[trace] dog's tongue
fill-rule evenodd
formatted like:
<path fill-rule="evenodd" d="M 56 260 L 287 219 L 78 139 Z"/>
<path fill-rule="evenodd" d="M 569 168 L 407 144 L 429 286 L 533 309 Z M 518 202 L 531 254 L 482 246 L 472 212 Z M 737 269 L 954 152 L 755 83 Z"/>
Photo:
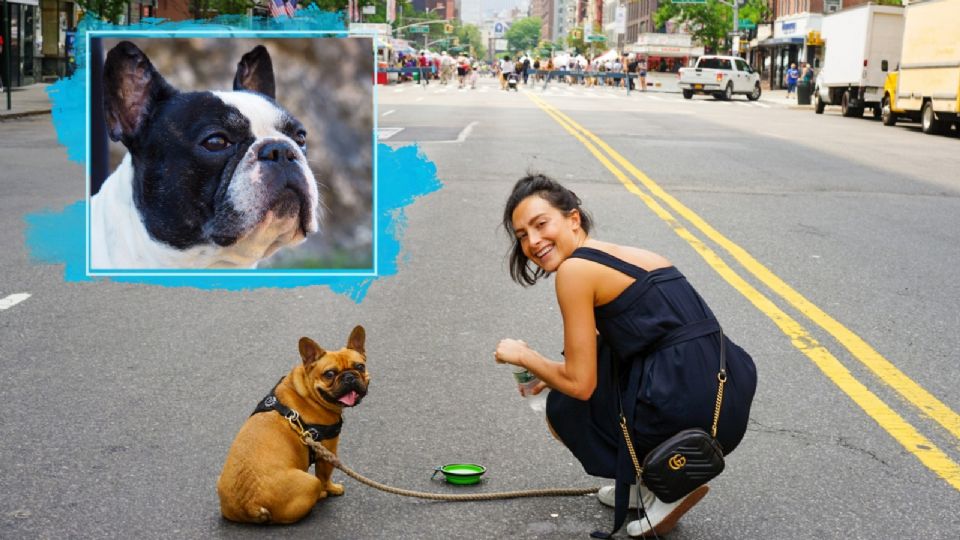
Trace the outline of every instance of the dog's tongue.
<path fill-rule="evenodd" d="M 355 405 L 359 396 L 356 391 L 351 391 L 346 394 L 342 396 L 337 401 L 346 406 L 351 407 Z"/>

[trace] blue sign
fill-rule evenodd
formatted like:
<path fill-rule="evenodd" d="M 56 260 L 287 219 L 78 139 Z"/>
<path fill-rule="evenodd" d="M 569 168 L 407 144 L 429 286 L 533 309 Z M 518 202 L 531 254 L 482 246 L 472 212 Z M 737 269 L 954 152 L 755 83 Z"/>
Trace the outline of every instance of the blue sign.
<path fill-rule="evenodd" d="M 782 24 L 782 30 L 784 34 L 792 33 L 797 30 L 796 29 L 796 22 L 792 22 L 786 23 L 786 22 Z"/>
<path fill-rule="evenodd" d="M 497 22 L 494 26 L 494 32 L 495 36 L 502 36 L 504 32 L 504 27 L 503 23 L 499 22 Z"/>

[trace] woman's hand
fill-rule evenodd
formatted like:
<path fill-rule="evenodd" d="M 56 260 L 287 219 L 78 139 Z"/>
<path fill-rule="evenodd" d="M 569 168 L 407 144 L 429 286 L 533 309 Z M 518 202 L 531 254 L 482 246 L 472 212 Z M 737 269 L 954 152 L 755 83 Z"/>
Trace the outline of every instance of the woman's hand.
<path fill-rule="evenodd" d="M 527 353 L 532 351 L 525 341 L 507 338 L 501 340 L 498 344 L 494 354 L 495 359 L 497 363 L 505 363 L 525 367 L 523 359 Z"/>

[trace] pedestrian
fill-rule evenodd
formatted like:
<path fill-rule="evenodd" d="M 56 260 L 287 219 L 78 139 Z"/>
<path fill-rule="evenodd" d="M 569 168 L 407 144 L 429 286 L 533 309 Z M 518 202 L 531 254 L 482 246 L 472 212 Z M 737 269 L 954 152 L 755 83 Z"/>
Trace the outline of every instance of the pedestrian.
<path fill-rule="evenodd" d="M 809 84 L 813 82 L 814 72 L 812 66 L 808 63 L 803 63 L 801 73 L 801 79 L 804 83 Z"/>
<path fill-rule="evenodd" d="M 4 75 L 5 70 L 3 68 L 6 64 L 6 60 L 4 56 L 4 43 L 2 35 L 0 35 L 0 92 L 4 91 L 5 84 Z"/>
<path fill-rule="evenodd" d="M 796 88 L 799 77 L 799 71 L 797 68 L 795 63 L 791 63 L 790 68 L 787 70 L 785 75 L 787 91 L 787 97 L 791 96 L 792 93 L 795 98 L 796 94 Z"/>
<path fill-rule="evenodd" d="M 697 427 L 710 430 L 716 405 L 721 341 L 726 357 L 726 380 L 716 436 L 727 456 L 737 447 L 745 432 L 756 383 L 756 370 L 750 355 L 723 335 L 709 307 L 683 275 L 666 258 L 643 249 L 601 241 L 591 236 L 592 222 L 575 193 L 544 175 L 534 174 L 518 180 L 508 198 L 501 222 L 511 240 L 509 263 L 511 277 L 522 286 L 532 285 L 542 278 L 554 274 L 556 295 L 563 323 L 563 361 L 552 361 L 518 339 L 502 339 L 494 352 L 495 361 L 525 368 L 540 380 L 533 393 L 549 388 L 546 411 L 549 430 L 574 454 L 589 475 L 617 479 L 616 486 L 601 487 L 597 498 L 607 506 L 621 505 L 617 515 L 624 515 L 627 498 L 622 488 L 640 496 L 647 517 L 628 523 L 628 535 L 665 534 L 685 512 L 703 497 L 709 488 L 703 485 L 674 503 L 661 502 L 646 486 L 628 487 L 636 478 L 619 423 L 621 407 L 630 407 L 633 446 L 640 461 L 652 449 L 683 429 Z M 639 381 L 639 392 L 631 396 L 620 396 L 622 389 Z"/>
<path fill-rule="evenodd" d="M 505 55 L 500 65 L 501 90 L 508 90 L 507 83 L 508 76 L 512 73 L 515 73 L 516 66 L 510 55 Z"/>
<path fill-rule="evenodd" d="M 526 85 L 528 84 L 529 72 L 531 67 L 531 63 L 529 57 L 524 57 L 522 65 L 522 74 L 523 84 Z"/>
<path fill-rule="evenodd" d="M 630 55 L 628 58 L 626 73 L 626 75 L 628 78 L 628 86 L 629 90 L 635 90 L 635 85 L 633 77 L 632 78 L 633 74 L 637 73 L 639 64 L 638 57 L 634 55 Z"/>
<path fill-rule="evenodd" d="M 645 92 L 647 86 L 646 82 L 647 72 L 647 64 L 645 59 L 641 59 L 638 64 L 638 83 L 640 87 L 640 92 Z"/>
<path fill-rule="evenodd" d="M 420 54 L 418 61 L 419 75 L 418 84 L 429 85 L 429 74 L 430 64 L 429 60 L 426 55 L 426 51 L 424 49 Z"/>

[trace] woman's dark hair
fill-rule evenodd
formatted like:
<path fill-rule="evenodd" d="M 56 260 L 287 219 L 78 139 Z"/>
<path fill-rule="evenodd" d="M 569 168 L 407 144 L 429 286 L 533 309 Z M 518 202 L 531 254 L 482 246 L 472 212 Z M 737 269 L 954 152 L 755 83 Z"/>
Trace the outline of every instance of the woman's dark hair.
<path fill-rule="evenodd" d="M 544 199 L 552 206 L 568 216 L 573 210 L 578 210 L 581 217 L 581 227 L 588 235 L 592 225 L 592 219 L 581 207 L 581 202 L 574 192 L 564 187 L 554 180 L 542 174 L 529 174 L 515 184 L 506 204 L 503 216 L 502 225 L 513 244 L 509 252 L 509 267 L 511 279 L 524 286 L 532 285 L 546 273 L 541 267 L 529 264 L 529 260 L 522 250 L 520 240 L 515 236 L 516 232 L 513 226 L 513 214 L 520 202 L 532 195 L 536 195 Z"/>

